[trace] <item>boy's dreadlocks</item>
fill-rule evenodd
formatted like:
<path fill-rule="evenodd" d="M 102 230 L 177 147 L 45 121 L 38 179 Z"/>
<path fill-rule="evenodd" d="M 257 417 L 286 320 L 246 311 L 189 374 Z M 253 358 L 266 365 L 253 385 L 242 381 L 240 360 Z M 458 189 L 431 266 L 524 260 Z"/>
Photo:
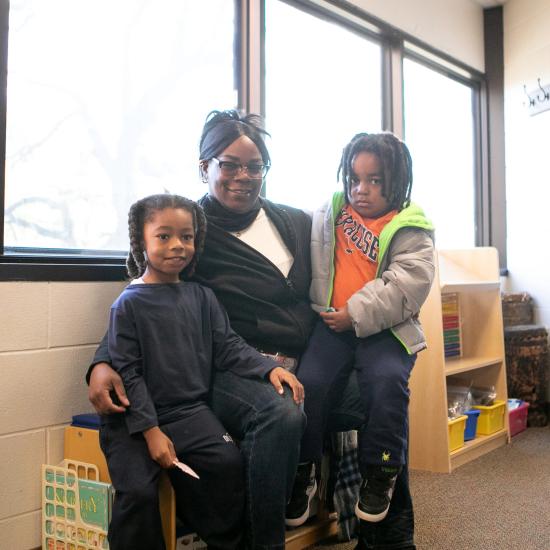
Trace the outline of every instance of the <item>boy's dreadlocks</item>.
<path fill-rule="evenodd" d="M 364 152 L 372 153 L 378 156 L 383 169 L 382 195 L 386 198 L 391 208 L 401 210 L 409 205 L 413 180 L 411 155 L 406 145 L 389 131 L 377 134 L 357 133 L 343 150 L 337 175 L 339 179 L 341 174 L 345 192 L 347 199 L 349 196 L 353 171 L 352 164 L 357 154 Z"/>

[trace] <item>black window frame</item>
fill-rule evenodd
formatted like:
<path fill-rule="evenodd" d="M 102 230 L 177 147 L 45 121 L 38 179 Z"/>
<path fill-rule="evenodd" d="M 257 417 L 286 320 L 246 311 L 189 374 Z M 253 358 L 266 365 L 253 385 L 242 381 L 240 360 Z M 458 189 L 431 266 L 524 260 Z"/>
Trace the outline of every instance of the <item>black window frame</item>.
<path fill-rule="evenodd" d="M 483 73 L 370 14 L 346 0 L 279 0 L 318 17 L 334 22 L 379 43 L 382 51 L 382 128 L 402 135 L 404 126 L 403 91 L 403 58 L 409 57 L 472 87 L 474 124 L 476 205 L 476 246 L 496 246 L 499 251 L 502 272 L 505 273 L 506 261 L 505 210 L 501 206 L 505 196 L 503 135 L 489 138 L 489 130 L 500 131 L 503 127 L 502 8 L 485 9 L 485 57 L 488 70 Z M 89 251 L 79 256 L 56 251 L 58 255 L 44 254 L 45 249 L 34 249 L 13 254 L 4 254 L 5 161 L 6 143 L 8 33 L 9 19 L 9 0 L 0 0 L 0 281 L 120 281 L 126 278 L 124 258 L 101 251 Z M 265 0 L 234 0 L 236 6 L 235 57 L 239 107 L 247 111 L 251 105 L 259 105 L 262 113 L 265 105 L 264 74 L 264 43 L 262 32 L 259 41 L 260 51 L 252 51 L 255 42 L 250 30 L 255 26 L 264 29 Z M 260 59 L 260 81 L 258 87 L 251 61 L 254 57 Z M 430 54 L 425 56 L 406 48 L 410 44 Z M 259 17 L 260 21 L 251 22 L 251 17 Z M 449 64 L 459 70 L 453 71 Z M 440 65 L 434 58 L 442 60 Z"/>

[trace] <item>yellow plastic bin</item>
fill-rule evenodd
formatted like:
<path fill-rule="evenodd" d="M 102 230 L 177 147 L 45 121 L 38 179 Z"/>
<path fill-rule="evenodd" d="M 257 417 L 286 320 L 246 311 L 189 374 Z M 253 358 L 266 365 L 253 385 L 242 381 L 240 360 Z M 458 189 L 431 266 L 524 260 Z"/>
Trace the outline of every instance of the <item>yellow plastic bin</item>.
<path fill-rule="evenodd" d="M 462 415 L 454 419 L 448 421 L 449 447 L 449 451 L 451 452 L 458 449 L 464 445 L 464 434 L 466 425 L 467 415 Z"/>
<path fill-rule="evenodd" d="M 477 426 L 476 435 L 488 435 L 496 432 L 504 428 L 504 424 L 506 408 L 506 404 L 505 401 L 499 400 L 495 400 L 494 405 L 489 406 L 474 405 L 473 408 L 481 411 L 478 419 Z"/>

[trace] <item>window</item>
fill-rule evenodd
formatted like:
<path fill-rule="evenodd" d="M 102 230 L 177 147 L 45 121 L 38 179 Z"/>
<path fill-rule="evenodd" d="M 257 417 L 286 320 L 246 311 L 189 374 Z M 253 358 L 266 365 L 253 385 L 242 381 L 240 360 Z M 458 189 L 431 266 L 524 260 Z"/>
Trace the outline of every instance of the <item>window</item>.
<path fill-rule="evenodd" d="M 476 161 L 475 157 L 473 103 L 473 91 L 471 86 L 462 83 L 411 59 L 405 59 L 403 66 L 404 78 L 405 140 L 411 152 L 414 177 L 412 196 L 414 201 L 421 205 L 436 227 L 436 243 L 439 248 L 468 248 L 476 245 L 475 188 Z"/>
<path fill-rule="evenodd" d="M 4 245 L 6 253 L 49 249 L 50 253 L 85 254 L 97 249 L 103 254 L 127 250 L 127 215 L 130 204 L 144 195 L 167 190 L 198 199 L 206 191 L 198 176 L 198 139 L 206 115 L 212 108 L 228 108 L 237 106 L 235 46 L 235 3 L 227 0 L 146 0 L 138 2 L 131 0 L 11 0 L 9 16 Z M 199 23 L 208 19 L 208 27 Z"/>
<path fill-rule="evenodd" d="M 326 0 L 142 0 L 13 0 L 0 2 L 0 29 L 10 29 L 0 53 L 0 84 L 7 87 L 7 102 L 0 100 L 0 148 L 6 138 L 5 170 L 0 170 L 0 273 L 0 280 L 55 280 L 108 279 L 124 277 L 122 257 L 127 249 L 127 213 L 131 203 L 147 194 L 168 190 L 196 199 L 207 191 L 198 174 L 198 142 L 204 119 L 210 110 L 237 107 L 265 113 L 272 164 L 264 190 L 269 199 L 313 211 L 338 188 L 337 171 L 342 149 L 356 132 L 401 131 L 412 152 L 414 171 L 413 197 L 435 223 L 438 247 L 465 247 L 489 243 L 494 220 L 487 198 L 492 196 L 485 156 L 489 141 L 481 130 L 487 127 L 484 76 L 364 12 L 357 3 Z M 68 277 L 71 266 L 82 266 Z"/>
<path fill-rule="evenodd" d="M 337 182 L 337 170 L 342 149 L 356 133 L 364 131 L 376 132 L 381 130 L 381 49 L 379 45 L 344 27 L 326 21 L 281 2 L 266 2 L 265 56 L 266 124 L 273 138 L 270 148 L 272 164 L 266 187 L 266 194 L 269 199 L 312 211 L 328 199 L 332 192 L 341 187 Z"/>

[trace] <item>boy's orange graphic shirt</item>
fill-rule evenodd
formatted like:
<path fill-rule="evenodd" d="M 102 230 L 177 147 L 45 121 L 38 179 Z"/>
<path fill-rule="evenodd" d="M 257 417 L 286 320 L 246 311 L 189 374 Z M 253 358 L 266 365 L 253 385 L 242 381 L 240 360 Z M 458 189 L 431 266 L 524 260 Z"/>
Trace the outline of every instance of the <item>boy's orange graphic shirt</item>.
<path fill-rule="evenodd" d="M 345 204 L 335 221 L 335 254 L 334 261 L 335 273 L 331 306 L 335 308 L 343 307 L 351 296 L 367 283 L 375 278 L 378 265 L 379 239 L 380 233 L 386 224 L 390 222 L 398 212 L 393 210 L 376 219 L 362 218 L 349 204 Z"/>

